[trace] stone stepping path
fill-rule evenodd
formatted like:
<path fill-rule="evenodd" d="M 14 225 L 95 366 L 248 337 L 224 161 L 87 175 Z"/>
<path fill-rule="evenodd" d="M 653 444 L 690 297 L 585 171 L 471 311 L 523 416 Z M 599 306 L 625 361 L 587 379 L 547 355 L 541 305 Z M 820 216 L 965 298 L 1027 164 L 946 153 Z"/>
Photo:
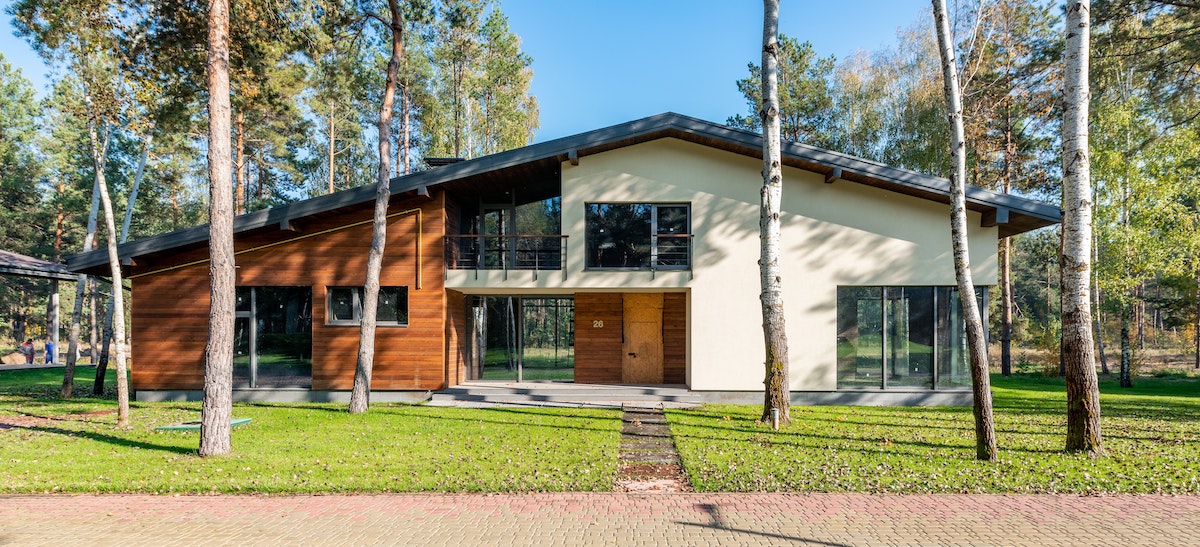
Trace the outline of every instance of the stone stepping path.
<path fill-rule="evenodd" d="M 627 492 L 683 492 L 692 491 L 674 442 L 662 408 L 626 407 L 624 411 L 619 452 L 619 468 L 615 490 Z"/>

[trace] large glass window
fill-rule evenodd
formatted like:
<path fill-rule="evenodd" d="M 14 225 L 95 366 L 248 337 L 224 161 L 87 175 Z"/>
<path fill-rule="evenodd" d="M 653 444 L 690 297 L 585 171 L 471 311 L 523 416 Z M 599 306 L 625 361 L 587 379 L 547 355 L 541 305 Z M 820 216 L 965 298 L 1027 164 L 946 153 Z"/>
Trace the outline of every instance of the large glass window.
<path fill-rule="evenodd" d="M 282 387 L 311 387 L 312 370 L 311 291 L 310 287 L 238 287 L 236 293 L 237 301 L 235 323 L 233 386 L 241 388 Z"/>
<path fill-rule="evenodd" d="M 628 204 L 596 203 L 585 206 L 587 260 L 586 267 L 604 269 L 686 269 L 690 266 L 691 244 L 690 219 L 690 207 L 685 204 Z"/>
<path fill-rule="evenodd" d="M 971 385 L 967 359 L 965 329 L 957 290 L 952 287 L 839 287 L 837 294 L 837 360 L 839 388 L 953 388 Z M 980 288 L 977 296 L 982 301 L 986 289 Z"/>
<path fill-rule="evenodd" d="M 360 325 L 362 314 L 363 287 L 327 287 L 328 305 L 327 325 Z M 376 317 L 378 326 L 406 326 L 408 322 L 407 286 L 385 286 L 380 288 Z"/>

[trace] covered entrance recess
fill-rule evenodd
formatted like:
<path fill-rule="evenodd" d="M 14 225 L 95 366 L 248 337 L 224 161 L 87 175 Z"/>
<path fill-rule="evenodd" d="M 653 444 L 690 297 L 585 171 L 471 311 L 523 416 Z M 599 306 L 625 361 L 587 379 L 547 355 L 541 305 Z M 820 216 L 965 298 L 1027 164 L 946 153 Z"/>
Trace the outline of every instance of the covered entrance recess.
<path fill-rule="evenodd" d="M 574 331 L 575 327 L 574 300 L 569 297 L 545 296 L 474 296 L 468 298 L 468 380 L 532 381 L 575 381 Z"/>
<path fill-rule="evenodd" d="M 687 349 L 687 295 L 683 293 L 648 292 L 644 293 L 575 293 L 577 339 L 576 382 L 597 384 L 678 385 L 686 383 Z"/>

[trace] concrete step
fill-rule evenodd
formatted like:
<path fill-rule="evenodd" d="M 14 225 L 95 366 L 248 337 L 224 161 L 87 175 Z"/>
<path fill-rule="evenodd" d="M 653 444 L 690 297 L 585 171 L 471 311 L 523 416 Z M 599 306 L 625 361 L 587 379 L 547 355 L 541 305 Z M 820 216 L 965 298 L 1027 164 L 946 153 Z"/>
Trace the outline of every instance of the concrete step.
<path fill-rule="evenodd" d="M 531 406 L 589 406 L 615 408 L 695 407 L 701 403 L 701 397 L 683 387 L 668 386 L 612 385 L 588 385 L 541 383 L 478 383 L 461 385 L 434 393 L 428 403 L 433 406 L 487 406 L 508 405 Z"/>

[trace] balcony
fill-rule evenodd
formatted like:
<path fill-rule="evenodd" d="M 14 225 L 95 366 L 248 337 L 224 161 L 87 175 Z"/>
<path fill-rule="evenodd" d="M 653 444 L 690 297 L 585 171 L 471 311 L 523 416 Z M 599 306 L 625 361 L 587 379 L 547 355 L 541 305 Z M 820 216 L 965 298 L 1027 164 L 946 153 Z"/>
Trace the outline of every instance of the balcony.
<path fill-rule="evenodd" d="M 445 237 L 445 261 L 447 270 L 502 270 L 506 273 L 511 270 L 532 271 L 535 280 L 539 271 L 564 271 L 568 247 L 566 235 L 454 235 Z"/>

